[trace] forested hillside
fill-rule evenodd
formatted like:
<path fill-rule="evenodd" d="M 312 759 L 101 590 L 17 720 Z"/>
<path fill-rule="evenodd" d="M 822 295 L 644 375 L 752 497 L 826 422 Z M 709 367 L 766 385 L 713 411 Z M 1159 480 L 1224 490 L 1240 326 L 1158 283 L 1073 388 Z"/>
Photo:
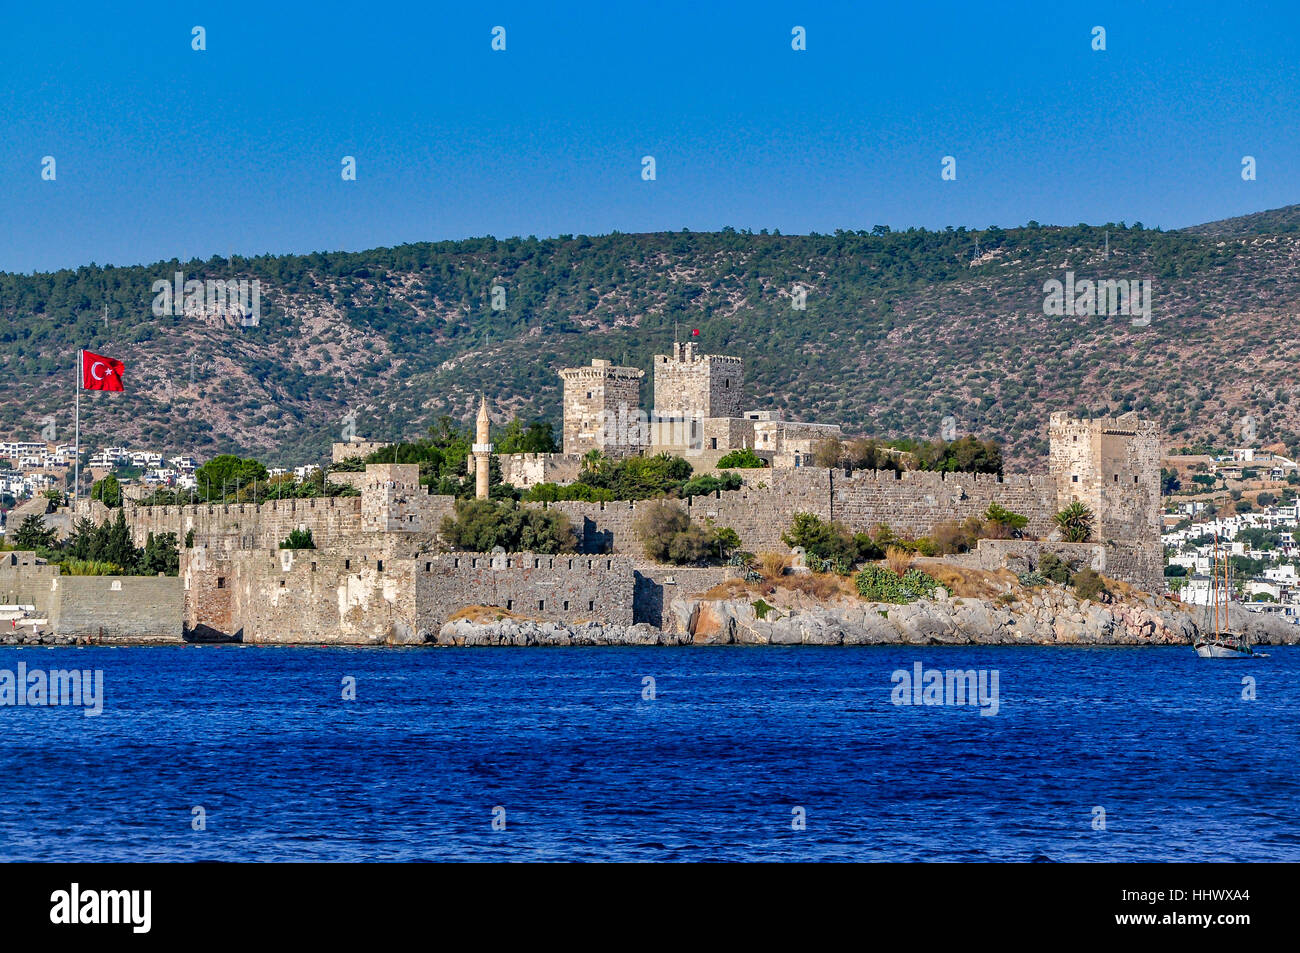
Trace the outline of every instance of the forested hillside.
<path fill-rule="evenodd" d="M 720 232 L 464 240 L 341 253 L 164 263 L 141 267 L 91 266 L 49 274 L 0 274 L 0 435 L 35 440 L 49 414 L 63 431 L 72 425 L 73 352 L 82 346 L 126 361 L 127 392 L 83 397 L 83 441 L 92 446 L 138 441 L 173 451 L 254 453 L 272 464 L 325 456 L 353 412 L 357 434 L 382 438 L 417 436 L 444 414 L 467 421 L 484 390 L 501 421 L 516 414 L 560 420 L 560 368 L 603 356 L 647 370 L 642 404 L 650 405 L 651 356 L 698 327 L 701 349 L 745 358 L 747 406 L 781 408 L 788 417 L 842 423 L 849 432 L 886 437 L 938 437 L 944 416 L 953 415 L 959 432 L 1001 439 L 1011 470 L 1033 465 L 1046 450 L 1047 415 L 1060 409 L 1097 414 L 1135 409 L 1161 421 L 1173 444 L 1235 443 L 1243 416 L 1252 415 L 1258 443 L 1300 444 L 1295 371 L 1300 238 L 1294 206 L 1237 226 L 1168 233 L 1130 225 L 890 232 L 886 229 L 805 236 Z M 1150 327 L 1133 327 L 1127 317 L 1046 317 L 1042 284 L 1069 271 L 1084 279 L 1151 279 L 1154 305 Z M 222 316 L 155 317 L 152 284 L 179 271 L 188 279 L 256 278 L 262 283 L 260 325 L 246 328 Z M 492 286 L 505 288 L 505 310 L 492 309 Z M 795 285 L 806 288 L 806 308 L 791 306 Z"/>

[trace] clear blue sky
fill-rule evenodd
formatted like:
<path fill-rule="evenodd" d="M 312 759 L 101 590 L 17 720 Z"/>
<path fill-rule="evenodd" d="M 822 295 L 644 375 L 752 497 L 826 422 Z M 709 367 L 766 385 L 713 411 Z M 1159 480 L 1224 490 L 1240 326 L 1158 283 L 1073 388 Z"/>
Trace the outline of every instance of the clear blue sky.
<path fill-rule="evenodd" d="M 10 3 L 0 19 L 0 271 L 46 270 L 88 263 L 132 264 L 174 257 L 349 249 L 467 236 L 775 228 L 788 233 L 847 228 L 1127 221 L 1168 228 L 1300 202 L 1300 3 L 1199 3 L 970 3 L 435 3 Z M 1241 180 L 1241 156 L 1257 157 L 1258 180 Z M 341 181 L 342 156 L 356 156 L 358 181 Z M 939 178 L 943 155 L 957 157 L 957 181 Z M 640 159 L 656 157 L 658 181 L 642 182 Z M 790 50 L 794 25 L 807 29 L 807 52 Z M 41 158 L 56 157 L 57 181 L 41 181 Z M 194 25 L 207 28 L 207 51 L 190 50 Z M 1090 49 L 1095 24 L 1107 28 L 1107 52 Z M 506 52 L 489 49 L 495 25 L 506 27 Z"/>

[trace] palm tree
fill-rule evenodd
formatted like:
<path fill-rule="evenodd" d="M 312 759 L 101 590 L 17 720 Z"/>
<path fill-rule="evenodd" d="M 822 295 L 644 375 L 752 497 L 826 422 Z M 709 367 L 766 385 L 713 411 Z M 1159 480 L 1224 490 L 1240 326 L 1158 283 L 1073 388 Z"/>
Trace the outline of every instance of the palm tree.
<path fill-rule="evenodd" d="M 1074 501 L 1055 515 L 1054 519 L 1061 531 L 1063 539 L 1068 542 L 1086 542 L 1091 538 L 1094 516 L 1092 511 L 1082 503 L 1078 501 Z"/>
<path fill-rule="evenodd" d="M 592 449 L 582 456 L 582 465 L 584 470 L 595 473 L 602 470 L 607 461 L 605 454 L 600 449 Z"/>

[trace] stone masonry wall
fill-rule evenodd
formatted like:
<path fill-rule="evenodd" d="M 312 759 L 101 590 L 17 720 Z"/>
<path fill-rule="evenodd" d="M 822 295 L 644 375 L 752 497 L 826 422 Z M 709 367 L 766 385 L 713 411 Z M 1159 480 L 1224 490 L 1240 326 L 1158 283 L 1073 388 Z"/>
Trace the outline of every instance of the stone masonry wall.
<path fill-rule="evenodd" d="M 183 593 L 181 580 L 176 577 L 61 576 L 56 579 L 59 604 L 54 630 L 56 635 L 107 641 L 152 639 L 181 641 L 182 632 Z"/>
<path fill-rule="evenodd" d="M 629 558 L 520 553 L 498 554 L 455 552 L 421 557 L 415 576 L 420 629 L 434 631 L 460 608 L 477 605 L 494 606 L 525 616 L 551 621 L 574 622 L 592 620 L 625 625 L 633 623 L 633 565 Z"/>
<path fill-rule="evenodd" d="M 667 618 L 667 608 L 674 598 L 696 596 L 735 576 L 737 571 L 729 567 L 677 567 L 637 561 L 634 571 L 634 598 L 633 611 L 634 621 L 662 628 Z"/>
<path fill-rule="evenodd" d="M 928 535 L 941 523 L 981 515 L 993 501 L 1030 519 L 1028 533 L 1046 536 L 1054 527 L 1055 485 L 1048 477 L 1019 475 L 1003 478 L 982 474 L 944 474 L 915 471 L 898 475 L 891 471 L 859 471 L 846 476 L 843 471 L 814 468 L 747 471 L 742 489 L 681 501 L 694 521 L 732 528 L 741 536 L 742 547 L 751 551 L 786 550 L 780 535 L 788 530 L 795 512 L 808 512 L 829 520 L 839 520 L 855 532 L 872 532 L 882 523 L 901 535 Z M 578 533 L 582 551 L 640 555 L 642 547 L 632 528 L 639 504 L 627 502 L 594 503 L 567 501 L 539 505 L 566 512 Z"/>
<path fill-rule="evenodd" d="M 274 548 L 294 529 L 311 529 L 317 546 L 328 545 L 358 536 L 362 529 L 360 497 L 334 497 L 330 498 L 274 501 L 260 504 L 203 504 L 178 506 L 124 507 L 125 519 L 137 546 L 144 546 L 148 533 L 174 532 L 182 545 L 189 530 L 195 530 L 195 545 L 204 544 L 226 548 Z"/>
<path fill-rule="evenodd" d="M 675 343 L 673 355 L 654 355 L 654 412 L 661 416 L 707 418 L 741 418 L 744 367 L 742 358 L 728 356 L 697 354 L 693 342 Z"/>
<path fill-rule="evenodd" d="M 0 552 L 0 604 L 34 606 L 37 617 L 53 618 L 57 611 L 57 605 L 55 581 L 59 574 L 59 566 L 36 562 L 35 553 L 28 551 Z"/>
<path fill-rule="evenodd" d="M 559 372 L 563 380 L 563 453 L 579 457 L 594 449 L 614 455 L 633 450 L 640 442 L 628 427 L 606 427 L 610 420 L 635 420 L 640 407 L 640 383 L 644 372 L 636 368 L 616 366 L 605 360 L 593 360 L 591 367 L 563 369 Z M 623 431 L 619 433 L 609 433 L 610 429 Z"/>
<path fill-rule="evenodd" d="M 581 456 L 569 454 L 520 453 L 498 455 L 503 482 L 524 490 L 540 483 L 570 483 L 576 481 L 581 469 Z"/>
<path fill-rule="evenodd" d="M 251 550 L 232 554 L 230 582 L 231 626 L 245 643 L 378 644 L 407 642 L 416 640 L 415 583 L 416 560 L 385 558 L 372 552 L 327 553 L 310 550 Z"/>

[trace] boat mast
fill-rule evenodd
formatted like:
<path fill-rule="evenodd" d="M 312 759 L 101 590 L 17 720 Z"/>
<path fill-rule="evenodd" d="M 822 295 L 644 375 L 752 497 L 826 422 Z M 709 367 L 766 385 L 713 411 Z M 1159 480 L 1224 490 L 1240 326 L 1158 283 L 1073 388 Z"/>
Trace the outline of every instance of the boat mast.
<path fill-rule="evenodd" d="M 1219 563 L 1218 552 L 1218 531 L 1216 526 L 1214 534 L 1211 580 L 1212 581 L 1210 596 L 1214 614 L 1215 636 L 1217 642 L 1219 635 L 1218 568 Z"/>

